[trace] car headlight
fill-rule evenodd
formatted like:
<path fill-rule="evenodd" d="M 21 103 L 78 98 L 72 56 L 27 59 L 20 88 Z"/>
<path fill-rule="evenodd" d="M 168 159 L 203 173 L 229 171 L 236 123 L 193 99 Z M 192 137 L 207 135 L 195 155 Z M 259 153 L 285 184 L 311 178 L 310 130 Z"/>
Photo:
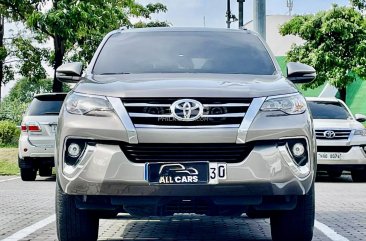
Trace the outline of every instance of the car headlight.
<path fill-rule="evenodd" d="M 69 95 L 65 103 L 65 107 L 67 111 L 68 112 L 72 114 L 82 115 L 97 116 L 106 116 L 110 115 L 113 111 L 113 108 L 109 102 L 106 97 L 100 96 L 88 95 L 75 93 L 71 93 L 73 94 Z"/>
<path fill-rule="evenodd" d="M 357 135 L 366 136 L 366 129 L 357 129 L 359 130 L 355 130 L 354 135 Z"/>
<path fill-rule="evenodd" d="M 266 100 L 263 104 L 261 108 L 262 111 L 281 111 L 285 113 L 290 115 L 301 114 L 305 112 L 307 108 L 306 100 L 305 100 L 303 96 L 299 94 L 294 94 L 296 95 L 290 95 L 274 97 L 268 97 Z"/>

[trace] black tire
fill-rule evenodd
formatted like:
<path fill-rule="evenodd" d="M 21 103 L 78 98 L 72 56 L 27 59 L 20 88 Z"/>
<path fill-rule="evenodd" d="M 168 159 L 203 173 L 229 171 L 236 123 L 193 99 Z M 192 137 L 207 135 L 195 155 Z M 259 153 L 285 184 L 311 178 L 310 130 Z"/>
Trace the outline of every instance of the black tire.
<path fill-rule="evenodd" d="M 39 175 L 42 177 L 47 177 L 52 176 L 52 167 L 40 167 L 39 170 Z"/>
<path fill-rule="evenodd" d="M 366 182 L 366 170 L 364 169 L 360 169 L 362 170 L 352 170 L 351 173 L 352 178 L 353 182 Z"/>
<path fill-rule="evenodd" d="M 328 170 L 327 173 L 329 177 L 334 178 L 338 178 L 342 176 L 343 170 Z"/>
<path fill-rule="evenodd" d="M 37 174 L 37 170 L 33 168 L 20 168 L 21 179 L 24 181 L 35 181 Z"/>
<path fill-rule="evenodd" d="M 315 216 L 315 198 L 314 187 L 313 186 L 306 195 L 298 197 L 296 209 L 288 211 L 281 211 L 272 215 L 270 219 L 271 225 L 272 241 L 311 241 L 313 237 L 314 222 Z"/>
<path fill-rule="evenodd" d="M 58 240 L 61 241 L 97 241 L 98 237 L 99 218 L 95 215 L 93 215 L 90 211 L 86 211 L 80 210 L 76 208 L 75 200 L 74 196 L 65 194 L 61 189 L 57 183 L 56 185 L 56 221 Z"/>

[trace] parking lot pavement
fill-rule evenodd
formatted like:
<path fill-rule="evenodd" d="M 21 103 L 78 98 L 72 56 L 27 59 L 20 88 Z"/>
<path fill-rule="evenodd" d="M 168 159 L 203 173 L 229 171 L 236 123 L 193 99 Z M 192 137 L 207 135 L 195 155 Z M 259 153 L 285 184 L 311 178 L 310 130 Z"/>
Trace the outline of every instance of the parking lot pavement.
<path fill-rule="evenodd" d="M 126 215 L 120 215 L 117 219 L 100 221 L 100 240 L 135 240 L 139 241 L 154 240 L 175 240 L 179 241 L 202 240 L 239 240 L 243 241 L 266 240 L 271 240 L 270 233 L 269 220 L 249 219 L 245 217 L 229 218 L 182 215 L 164 218 L 136 219 Z M 54 194 L 55 184 L 54 179 L 44 179 L 38 178 L 36 182 L 23 182 L 17 177 L 0 177 L 0 241 L 36 240 L 43 241 L 57 240 L 56 235 L 54 217 Z M 327 241 L 331 240 L 344 241 L 366 241 L 366 199 L 365 184 L 352 183 L 350 177 L 344 176 L 334 180 L 323 177 L 316 183 L 317 223 L 314 240 Z"/>

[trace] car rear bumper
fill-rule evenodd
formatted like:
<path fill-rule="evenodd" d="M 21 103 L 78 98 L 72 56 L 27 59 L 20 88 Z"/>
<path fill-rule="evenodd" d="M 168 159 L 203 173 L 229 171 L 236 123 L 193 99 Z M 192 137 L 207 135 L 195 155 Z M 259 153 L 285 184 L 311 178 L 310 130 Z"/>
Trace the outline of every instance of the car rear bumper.
<path fill-rule="evenodd" d="M 332 158 L 330 158 L 330 153 L 326 153 L 328 154 L 328 158 L 323 158 L 322 156 L 322 152 L 318 152 L 318 156 L 317 161 L 318 159 L 318 165 L 366 165 L 366 155 L 364 151 L 361 146 L 352 146 L 348 152 L 343 153 L 337 152 L 333 152 L 341 155 L 339 159 L 336 159 L 336 157 Z M 337 147 L 333 147 L 335 151 L 336 149 L 337 151 Z"/>
<path fill-rule="evenodd" d="M 256 196 L 287 195 L 303 195 L 309 191 L 314 179 L 314 158 L 311 154 L 308 163 L 310 164 L 302 167 L 296 165 L 286 145 L 281 146 L 275 143 L 265 143 L 254 147 L 250 154 L 241 163 L 227 163 L 227 180 L 219 180 L 219 184 L 191 185 L 166 185 L 162 184 L 156 185 L 149 184 L 145 177 L 145 164 L 134 163 L 129 161 L 121 149 L 119 145 L 111 144 L 98 144 L 87 147 L 79 163 L 74 167 L 67 166 L 62 162 L 58 162 L 61 166 L 57 167 L 58 175 L 58 181 L 61 187 L 67 194 L 80 195 L 135 196 L 143 197 L 172 196 L 187 196 L 191 197 L 210 196 Z"/>
<path fill-rule="evenodd" d="M 19 147 L 18 149 L 19 153 L 19 157 L 22 159 L 29 157 L 32 158 L 39 158 L 37 157 L 44 158 L 53 158 L 54 156 L 54 144 L 53 142 L 46 145 L 35 145 L 29 142 L 28 137 L 25 135 L 20 137 L 19 142 Z"/>

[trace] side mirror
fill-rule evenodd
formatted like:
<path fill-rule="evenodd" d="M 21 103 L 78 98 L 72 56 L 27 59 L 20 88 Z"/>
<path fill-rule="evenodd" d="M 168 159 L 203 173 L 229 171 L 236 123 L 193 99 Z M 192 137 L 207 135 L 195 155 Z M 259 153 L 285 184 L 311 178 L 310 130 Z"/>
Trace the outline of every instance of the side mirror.
<path fill-rule="evenodd" d="M 56 77 L 59 81 L 67 83 L 75 83 L 79 81 L 80 81 L 82 73 L 83 68 L 83 64 L 80 62 L 75 62 L 71 63 L 67 63 L 62 65 L 56 69 Z"/>
<path fill-rule="evenodd" d="M 360 122 L 365 122 L 366 120 L 366 116 L 362 114 L 355 114 L 355 119 Z"/>
<path fill-rule="evenodd" d="M 316 72 L 314 68 L 308 65 L 296 62 L 289 62 L 287 65 L 287 78 L 294 83 L 309 83 L 313 81 L 316 77 Z"/>

